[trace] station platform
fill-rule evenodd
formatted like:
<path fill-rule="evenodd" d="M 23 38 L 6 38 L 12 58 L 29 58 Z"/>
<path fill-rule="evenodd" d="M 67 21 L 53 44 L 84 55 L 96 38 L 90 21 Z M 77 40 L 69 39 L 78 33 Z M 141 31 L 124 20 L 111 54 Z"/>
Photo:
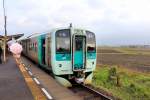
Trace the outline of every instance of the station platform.
<path fill-rule="evenodd" d="M 6 63 L 0 64 L 0 99 L 3 100 L 13 100 L 11 99 L 16 100 L 34 100 L 34 98 L 25 81 L 24 78 L 21 73 L 14 59 L 12 58 L 14 57 L 9 57 Z"/>
<path fill-rule="evenodd" d="M 2 64 L 0 64 L 0 100 L 47 100 L 46 96 L 42 93 L 42 91 L 30 76 L 23 66 L 20 64 L 16 62 L 18 61 L 11 56 L 9 56 L 7 62 Z"/>

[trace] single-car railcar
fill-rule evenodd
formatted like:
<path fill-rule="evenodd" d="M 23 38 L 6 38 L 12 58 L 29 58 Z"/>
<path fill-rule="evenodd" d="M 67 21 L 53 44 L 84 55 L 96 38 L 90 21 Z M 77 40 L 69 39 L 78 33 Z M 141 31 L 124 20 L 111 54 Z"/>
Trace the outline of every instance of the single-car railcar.
<path fill-rule="evenodd" d="M 71 87 L 73 82 L 76 82 L 86 84 L 91 84 L 93 75 L 93 71 L 95 70 L 96 64 L 96 42 L 95 35 L 93 32 L 83 29 L 82 29 L 70 27 L 68 28 L 63 28 L 53 29 L 52 31 L 45 33 L 35 34 L 25 38 L 20 39 L 19 42 L 22 44 L 23 48 L 23 54 L 31 59 L 37 63 L 41 66 L 49 70 L 51 70 L 56 80 L 63 85 L 67 87 Z"/>

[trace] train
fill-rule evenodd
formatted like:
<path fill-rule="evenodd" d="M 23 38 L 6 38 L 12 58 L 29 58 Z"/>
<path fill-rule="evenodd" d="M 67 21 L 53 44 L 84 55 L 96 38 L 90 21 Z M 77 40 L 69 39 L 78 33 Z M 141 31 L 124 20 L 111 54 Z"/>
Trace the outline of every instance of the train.
<path fill-rule="evenodd" d="M 75 28 L 71 26 L 64 28 L 56 28 L 51 30 L 51 31 L 40 33 L 33 34 L 27 37 L 26 37 L 16 40 L 22 45 L 23 49 L 22 53 L 29 58 L 47 70 L 52 72 L 55 79 L 61 84 L 66 87 L 73 87 L 71 86 L 75 83 L 86 84 L 91 84 L 93 75 L 93 71 L 95 70 L 96 66 L 96 57 L 97 59 L 96 52 L 96 37 L 94 33 L 88 30 L 79 28 Z"/>

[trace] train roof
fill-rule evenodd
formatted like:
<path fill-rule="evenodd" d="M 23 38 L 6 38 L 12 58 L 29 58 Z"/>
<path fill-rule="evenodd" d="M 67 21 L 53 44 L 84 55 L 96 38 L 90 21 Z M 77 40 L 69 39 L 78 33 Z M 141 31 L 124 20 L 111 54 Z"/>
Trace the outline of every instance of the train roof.
<path fill-rule="evenodd" d="M 23 36 L 16 40 L 18 41 L 23 40 L 27 38 L 27 35 L 25 35 Z"/>
<path fill-rule="evenodd" d="M 47 34 L 45 33 L 36 33 L 29 35 L 25 35 L 18 39 L 16 40 L 19 41 L 27 39 L 32 38 L 37 36 Z"/>
<path fill-rule="evenodd" d="M 44 35 L 47 34 L 43 32 L 41 33 L 35 33 L 27 37 L 28 38 L 32 38 L 40 35 Z"/>
<path fill-rule="evenodd" d="M 81 27 L 59 27 L 59 28 L 52 28 L 51 30 L 48 30 L 44 32 L 36 33 L 30 35 L 25 35 L 18 39 L 17 41 L 24 40 L 30 38 L 36 37 L 40 35 L 52 34 L 53 32 L 57 30 L 60 30 L 60 29 L 70 29 L 70 28 L 73 28 L 73 29 L 85 30 L 90 31 L 84 28 L 81 28 Z M 91 31 L 90 32 L 91 32 Z"/>

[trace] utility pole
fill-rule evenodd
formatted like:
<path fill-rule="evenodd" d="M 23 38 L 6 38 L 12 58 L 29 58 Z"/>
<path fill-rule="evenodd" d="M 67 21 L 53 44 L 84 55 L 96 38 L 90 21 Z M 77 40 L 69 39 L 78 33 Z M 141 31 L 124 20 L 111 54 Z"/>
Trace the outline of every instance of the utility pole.
<path fill-rule="evenodd" d="M 4 51 L 3 49 L 4 57 L 4 62 L 6 62 L 6 48 L 7 36 L 7 17 L 5 11 L 5 4 L 4 0 L 3 1 L 3 5 L 4 17 L 4 27 L 5 31 L 4 40 Z"/>

